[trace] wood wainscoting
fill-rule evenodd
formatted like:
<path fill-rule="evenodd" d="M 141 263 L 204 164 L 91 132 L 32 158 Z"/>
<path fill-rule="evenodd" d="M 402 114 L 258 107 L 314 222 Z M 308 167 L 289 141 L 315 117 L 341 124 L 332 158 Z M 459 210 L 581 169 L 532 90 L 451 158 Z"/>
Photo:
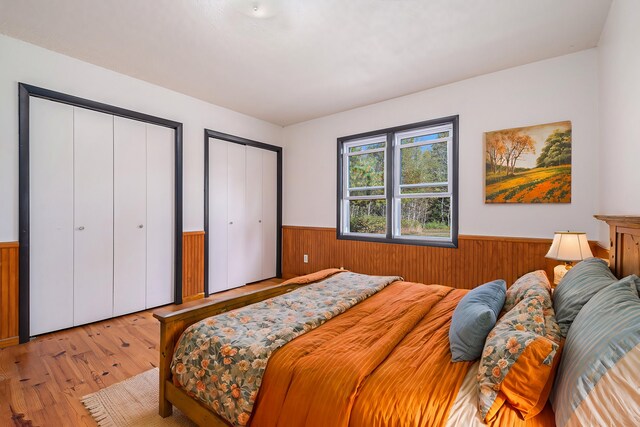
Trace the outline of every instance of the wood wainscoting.
<path fill-rule="evenodd" d="M 18 299 L 19 285 L 18 276 L 19 268 L 19 242 L 0 242 L 0 348 L 11 346 L 19 343 L 19 303 Z M 187 301 L 202 298 L 204 294 L 204 231 L 193 231 L 183 233 L 183 300 Z"/>
<path fill-rule="evenodd" d="M 18 317 L 18 301 L 19 289 L 18 274 L 19 246 L 18 242 L 7 242 L 5 243 L 0 243 L 0 348 L 18 344 L 19 340 Z"/>
<path fill-rule="evenodd" d="M 189 231 L 183 233 L 183 301 L 188 301 L 204 297 L 204 244 L 205 231 Z"/>
<path fill-rule="evenodd" d="M 553 239 L 497 237 L 459 235 L 458 249 L 395 244 L 337 240 L 335 228 L 283 226 L 283 277 L 287 278 L 333 267 L 341 267 L 356 272 L 379 275 L 399 275 L 408 281 L 431 284 L 433 283 L 469 289 L 495 279 L 504 279 L 509 285 L 522 275 L 533 270 L 544 269 L 552 281 L 554 268 L 558 262 L 544 258 Z M 592 250 L 597 257 L 607 251 L 601 248 L 596 252 L 597 243 L 591 242 Z M 303 262 L 304 253 L 308 255 L 308 263 Z"/>

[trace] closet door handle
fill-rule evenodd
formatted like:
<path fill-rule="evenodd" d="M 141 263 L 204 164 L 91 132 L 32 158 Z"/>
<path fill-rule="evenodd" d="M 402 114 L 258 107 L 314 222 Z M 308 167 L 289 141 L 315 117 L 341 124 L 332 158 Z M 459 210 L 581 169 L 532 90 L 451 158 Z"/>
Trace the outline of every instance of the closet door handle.
<path fill-rule="evenodd" d="M 260 223 L 262 223 L 262 220 L 257 221 Z"/>
<path fill-rule="evenodd" d="M 86 228 L 83 226 L 79 226 L 77 229 L 77 230 L 82 231 Z"/>
<path fill-rule="evenodd" d="M 140 230 L 141 229 L 144 227 L 143 224 L 141 224 L 137 226 Z"/>
<path fill-rule="evenodd" d="M 231 221 L 230 220 L 229 225 L 233 225 L 233 221 Z"/>

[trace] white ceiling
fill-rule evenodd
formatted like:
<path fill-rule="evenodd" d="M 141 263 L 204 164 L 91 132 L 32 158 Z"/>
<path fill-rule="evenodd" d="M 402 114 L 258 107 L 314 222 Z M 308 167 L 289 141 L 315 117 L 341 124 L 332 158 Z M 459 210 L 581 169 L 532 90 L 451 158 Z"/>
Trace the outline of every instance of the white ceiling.
<path fill-rule="evenodd" d="M 13 37 L 280 125 L 287 125 L 392 98 L 479 75 L 596 46 L 612 0 L 218 0 L 0 0 L 0 32 Z"/>

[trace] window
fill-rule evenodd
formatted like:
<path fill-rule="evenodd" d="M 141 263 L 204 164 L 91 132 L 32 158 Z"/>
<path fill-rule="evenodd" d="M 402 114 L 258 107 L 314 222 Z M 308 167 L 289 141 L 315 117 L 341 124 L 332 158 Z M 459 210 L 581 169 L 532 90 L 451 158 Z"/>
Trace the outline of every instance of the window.
<path fill-rule="evenodd" d="M 441 119 L 345 137 L 338 139 L 338 238 L 451 247 L 457 247 L 457 139 L 458 117 L 454 116 Z"/>

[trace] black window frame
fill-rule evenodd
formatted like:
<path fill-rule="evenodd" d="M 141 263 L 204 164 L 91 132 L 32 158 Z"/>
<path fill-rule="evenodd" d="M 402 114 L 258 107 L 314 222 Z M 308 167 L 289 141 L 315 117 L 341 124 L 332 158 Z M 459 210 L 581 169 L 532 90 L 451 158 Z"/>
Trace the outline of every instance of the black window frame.
<path fill-rule="evenodd" d="M 435 119 L 341 137 L 337 138 L 337 171 L 336 234 L 338 240 L 345 240 L 400 244 L 452 248 L 458 248 L 459 192 L 458 176 L 459 164 L 459 115 L 455 115 Z M 434 240 L 426 238 L 414 239 L 406 237 L 393 237 L 393 226 L 394 172 L 394 138 L 397 133 L 404 132 L 425 127 L 430 127 L 449 124 L 452 126 L 453 131 L 451 149 L 451 201 L 451 240 Z M 342 203 L 343 199 L 343 181 L 344 177 L 343 166 L 343 150 L 344 144 L 355 140 L 373 137 L 386 135 L 386 144 L 385 148 L 386 160 L 386 172 L 387 176 L 385 184 L 386 194 L 386 213 L 387 229 L 386 236 L 376 237 L 369 235 L 347 234 L 343 233 Z"/>

